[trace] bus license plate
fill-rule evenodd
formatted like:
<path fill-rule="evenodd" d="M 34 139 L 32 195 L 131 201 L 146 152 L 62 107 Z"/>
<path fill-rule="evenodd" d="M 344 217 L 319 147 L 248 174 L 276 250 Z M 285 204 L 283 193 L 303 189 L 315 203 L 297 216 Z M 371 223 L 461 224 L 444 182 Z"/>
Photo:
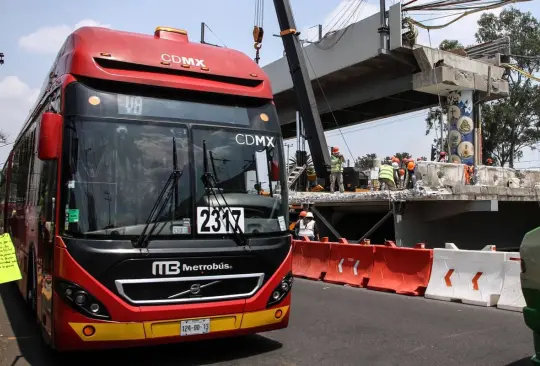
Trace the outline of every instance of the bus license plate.
<path fill-rule="evenodd" d="M 180 327 L 181 332 L 181 336 L 187 336 L 192 335 L 205 334 L 210 332 L 210 319 L 199 319 L 197 320 L 189 320 L 181 321 Z"/>

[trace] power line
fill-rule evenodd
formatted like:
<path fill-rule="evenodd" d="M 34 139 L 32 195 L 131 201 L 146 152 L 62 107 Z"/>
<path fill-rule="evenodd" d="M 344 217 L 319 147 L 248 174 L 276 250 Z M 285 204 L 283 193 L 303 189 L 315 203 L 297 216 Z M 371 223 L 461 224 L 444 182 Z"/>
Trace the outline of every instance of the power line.
<path fill-rule="evenodd" d="M 305 51 L 303 47 L 302 49 L 307 60 L 313 72 L 315 78 L 323 96 L 327 104 L 327 106 L 336 124 L 336 125 L 342 136 L 345 144 L 352 158 L 354 159 L 354 156 L 343 134 L 333 111 L 328 100 L 326 95 L 313 66 L 310 59 L 308 54 Z"/>
<path fill-rule="evenodd" d="M 14 141 L 12 142 L 11 142 L 0 145 L 0 148 L 11 145 L 15 143 L 15 141 Z"/>
<path fill-rule="evenodd" d="M 426 111 L 422 111 L 414 112 L 409 115 L 405 116 L 401 118 L 390 119 L 382 122 L 379 120 L 367 122 L 355 127 L 351 126 L 349 130 L 346 131 L 346 133 L 351 133 L 368 130 L 379 127 L 390 125 L 402 121 L 410 120 L 425 116 Z M 335 137 L 341 135 L 335 131 L 329 131 L 327 137 Z M 387 118 L 392 118 L 391 116 Z"/>
<path fill-rule="evenodd" d="M 227 48 L 226 44 L 219 38 L 216 34 L 208 25 L 209 24 L 204 23 L 204 25 L 218 40 L 222 43 L 225 48 Z"/>

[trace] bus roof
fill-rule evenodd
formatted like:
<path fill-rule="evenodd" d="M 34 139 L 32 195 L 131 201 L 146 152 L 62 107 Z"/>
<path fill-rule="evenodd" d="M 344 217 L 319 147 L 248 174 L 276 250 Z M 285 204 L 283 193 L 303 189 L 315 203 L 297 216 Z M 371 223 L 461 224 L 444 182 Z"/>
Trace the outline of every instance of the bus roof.
<path fill-rule="evenodd" d="M 99 27 L 83 27 L 74 31 L 67 39 L 58 54 L 54 67 L 54 74 L 57 78 L 65 74 L 101 79 L 168 87 L 271 99 L 272 95 L 269 79 L 262 69 L 248 56 L 238 51 L 189 41 L 187 32 L 171 28 L 157 27 L 153 35 L 140 34 Z"/>
<path fill-rule="evenodd" d="M 264 70 L 245 54 L 236 50 L 192 42 L 185 31 L 166 27 L 157 27 L 153 35 L 143 34 L 114 30 L 102 27 L 81 27 L 69 35 L 60 49 L 48 75 L 45 79 L 37 100 L 19 134 L 17 141 L 41 105 L 41 100 L 68 75 L 106 80 L 216 93 L 269 99 L 273 97 L 270 81 Z"/>

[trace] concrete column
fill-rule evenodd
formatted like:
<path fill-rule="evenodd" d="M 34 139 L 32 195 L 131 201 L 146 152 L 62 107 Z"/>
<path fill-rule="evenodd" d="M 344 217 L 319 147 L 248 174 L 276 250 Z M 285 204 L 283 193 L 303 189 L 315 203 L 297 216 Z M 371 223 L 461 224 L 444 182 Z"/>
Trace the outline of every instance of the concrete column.
<path fill-rule="evenodd" d="M 473 165 L 475 162 L 475 136 L 473 116 L 473 90 L 464 90 L 462 91 L 453 91 L 447 96 L 448 113 L 447 118 L 449 126 L 448 133 L 449 154 L 450 156 L 449 162 L 462 163 L 462 164 Z"/>

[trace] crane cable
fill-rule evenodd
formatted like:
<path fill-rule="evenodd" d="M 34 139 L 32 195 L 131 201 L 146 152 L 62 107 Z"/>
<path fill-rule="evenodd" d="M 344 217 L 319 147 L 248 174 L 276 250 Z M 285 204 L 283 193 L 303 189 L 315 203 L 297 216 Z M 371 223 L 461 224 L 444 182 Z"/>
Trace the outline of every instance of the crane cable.
<path fill-rule="evenodd" d="M 255 62 L 259 65 L 260 55 L 260 50 L 262 46 L 262 42 L 264 33 L 263 29 L 264 15 L 264 0 L 256 0 L 255 7 L 254 22 L 253 35 L 254 43 L 254 47 L 256 51 Z"/>

